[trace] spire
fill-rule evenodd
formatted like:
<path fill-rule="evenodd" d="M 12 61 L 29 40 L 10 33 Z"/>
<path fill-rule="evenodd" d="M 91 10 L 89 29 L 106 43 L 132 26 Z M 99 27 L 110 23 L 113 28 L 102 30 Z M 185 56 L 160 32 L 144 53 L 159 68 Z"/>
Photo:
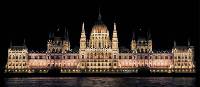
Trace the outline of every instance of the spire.
<path fill-rule="evenodd" d="M 82 28 L 82 33 L 85 33 L 85 30 L 84 23 L 83 21 Z"/>
<path fill-rule="evenodd" d="M 132 40 L 135 40 L 135 32 L 132 33 L 133 37 L 132 35 Z"/>
<path fill-rule="evenodd" d="M 188 37 L 188 46 L 190 46 L 190 39 Z"/>
<path fill-rule="evenodd" d="M 116 23 L 114 21 L 114 27 L 113 34 L 113 38 L 117 38 L 117 32 L 116 27 Z"/>
<path fill-rule="evenodd" d="M 10 47 L 12 47 L 12 39 L 10 42 Z"/>
<path fill-rule="evenodd" d="M 116 23 L 114 21 L 114 31 L 116 31 Z"/>
<path fill-rule="evenodd" d="M 57 32 L 59 32 L 60 28 L 59 30 L 59 25 L 57 25 Z"/>
<path fill-rule="evenodd" d="M 101 12 L 100 13 L 100 9 L 99 7 L 98 15 L 98 19 L 96 23 L 98 25 L 99 24 L 103 24 Z"/>
<path fill-rule="evenodd" d="M 114 22 L 113 37 L 112 38 L 112 49 L 116 50 L 117 52 L 118 50 L 118 40 L 116 27 L 116 23 Z"/>
<path fill-rule="evenodd" d="M 102 17 L 101 15 L 100 8 L 99 9 L 98 21 L 101 21 Z"/>
<path fill-rule="evenodd" d="M 81 37 L 86 38 L 85 34 L 85 30 L 84 23 L 83 21 L 82 28 Z"/>
<path fill-rule="evenodd" d="M 65 26 L 65 35 L 64 36 L 65 40 L 69 41 L 68 32 L 68 31 Z"/>
<path fill-rule="evenodd" d="M 147 34 L 148 40 L 152 39 L 151 38 L 151 33 L 149 28 Z"/>
<path fill-rule="evenodd" d="M 49 34 L 49 40 L 52 36 L 51 32 L 50 31 Z"/>
<path fill-rule="evenodd" d="M 26 39 L 24 37 L 24 41 L 23 45 L 26 46 Z"/>
<path fill-rule="evenodd" d="M 174 47 L 176 47 L 176 41 L 174 39 Z"/>

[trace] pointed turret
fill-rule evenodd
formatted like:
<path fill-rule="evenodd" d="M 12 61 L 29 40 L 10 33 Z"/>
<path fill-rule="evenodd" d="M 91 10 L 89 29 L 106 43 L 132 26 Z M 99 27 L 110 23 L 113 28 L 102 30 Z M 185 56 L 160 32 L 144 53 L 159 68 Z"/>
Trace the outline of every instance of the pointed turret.
<path fill-rule="evenodd" d="M 65 27 L 65 32 L 64 37 L 66 41 L 69 41 L 68 31 Z"/>
<path fill-rule="evenodd" d="M 176 41 L 174 39 L 174 47 L 176 47 Z"/>
<path fill-rule="evenodd" d="M 86 37 L 85 32 L 84 21 L 82 25 L 81 37 Z"/>
<path fill-rule="evenodd" d="M 135 32 L 133 32 L 132 35 L 132 40 L 135 40 Z"/>
<path fill-rule="evenodd" d="M 59 32 L 60 28 L 59 30 L 59 25 L 57 25 L 57 32 Z"/>
<path fill-rule="evenodd" d="M 188 48 L 190 45 L 190 39 L 188 39 Z"/>
<path fill-rule="evenodd" d="M 49 39 L 52 38 L 52 35 L 50 31 L 49 34 Z"/>
<path fill-rule="evenodd" d="M 23 46 L 26 47 L 26 39 L 24 38 Z"/>
<path fill-rule="evenodd" d="M 63 44 L 62 53 L 66 53 L 66 52 L 70 51 L 70 43 L 68 33 L 68 31 L 65 27 L 64 39 Z"/>
<path fill-rule="evenodd" d="M 113 35 L 112 40 L 112 49 L 118 51 L 118 40 L 116 27 L 116 23 L 114 23 Z"/>
<path fill-rule="evenodd" d="M 116 27 L 116 23 L 114 23 L 114 27 L 113 34 L 113 38 L 117 38 L 117 32 Z"/>
<path fill-rule="evenodd" d="M 132 35 L 131 48 L 132 52 L 135 52 L 136 50 L 136 43 L 135 36 L 135 32 L 133 32 Z"/>
<path fill-rule="evenodd" d="M 86 47 L 86 39 L 85 30 L 84 23 L 83 21 L 81 34 L 80 43 L 80 49 L 85 49 Z"/>
<path fill-rule="evenodd" d="M 149 28 L 147 34 L 147 39 L 150 40 L 151 40 L 151 33 Z"/>

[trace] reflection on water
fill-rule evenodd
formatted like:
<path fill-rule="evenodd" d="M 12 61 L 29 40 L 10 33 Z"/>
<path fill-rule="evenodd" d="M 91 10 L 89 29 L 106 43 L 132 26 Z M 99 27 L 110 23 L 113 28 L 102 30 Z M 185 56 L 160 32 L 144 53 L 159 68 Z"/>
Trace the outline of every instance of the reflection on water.
<path fill-rule="evenodd" d="M 191 77 L 29 77 L 27 78 L 4 78 L 4 86 L 7 87 L 195 87 L 195 78 Z"/>

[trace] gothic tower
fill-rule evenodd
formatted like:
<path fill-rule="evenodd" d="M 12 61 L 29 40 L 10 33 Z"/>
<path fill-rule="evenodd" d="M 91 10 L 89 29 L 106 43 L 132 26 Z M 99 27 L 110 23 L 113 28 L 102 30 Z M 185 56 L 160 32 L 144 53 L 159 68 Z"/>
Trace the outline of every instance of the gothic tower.
<path fill-rule="evenodd" d="M 133 31 L 133 34 L 131 44 L 131 50 L 133 53 L 136 52 L 136 42 L 135 37 L 135 33 Z"/>
<path fill-rule="evenodd" d="M 114 27 L 112 41 L 112 47 L 113 51 L 119 52 L 117 51 L 119 51 L 118 46 L 118 40 L 116 27 L 116 23 L 114 23 Z"/>
<path fill-rule="evenodd" d="M 82 29 L 80 41 L 80 50 L 82 50 L 86 49 L 86 38 L 84 26 L 84 22 L 83 21 L 82 28 Z"/>
<path fill-rule="evenodd" d="M 152 40 L 150 31 L 148 31 L 147 34 L 148 46 L 148 51 L 149 53 L 152 52 Z"/>
<path fill-rule="evenodd" d="M 68 30 L 67 32 L 65 27 L 65 32 L 64 36 L 63 45 L 62 52 L 65 53 L 68 51 L 70 51 L 70 40 L 69 42 Z"/>

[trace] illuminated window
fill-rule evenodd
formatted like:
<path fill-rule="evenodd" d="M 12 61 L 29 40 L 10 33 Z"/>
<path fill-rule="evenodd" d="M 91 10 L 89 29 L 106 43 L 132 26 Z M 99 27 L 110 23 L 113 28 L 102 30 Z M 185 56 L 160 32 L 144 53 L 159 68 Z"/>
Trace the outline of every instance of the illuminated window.
<path fill-rule="evenodd" d="M 82 55 L 82 59 L 84 59 L 84 55 Z"/>
<path fill-rule="evenodd" d="M 129 59 L 132 59 L 132 56 L 129 56 Z"/>
<path fill-rule="evenodd" d="M 51 59 L 54 59 L 54 56 L 51 56 Z"/>
<path fill-rule="evenodd" d="M 10 54 L 9 59 L 11 59 L 11 55 Z"/>
<path fill-rule="evenodd" d="M 187 56 L 185 56 L 185 59 L 187 59 Z"/>
<path fill-rule="evenodd" d="M 163 56 L 160 56 L 161 59 L 163 59 Z"/>
<path fill-rule="evenodd" d="M 39 59 L 42 59 L 42 56 L 39 56 Z"/>
<path fill-rule="evenodd" d="M 35 59 L 38 59 L 37 55 L 36 57 L 35 55 Z"/>
<path fill-rule="evenodd" d="M 110 60 L 111 59 L 111 55 L 109 55 Z"/>
<path fill-rule="evenodd" d="M 70 59 L 70 56 L 67 56 L 68 59 Z"/>
<path fill-rule="evenodd" d="M 145 59 L 147 59 L 147 56 L 145 56 Z"/>
<path fill-rule="evenodd" d="M 28 59 L 31 59 L 31 56 L 28 56 Z"/>

